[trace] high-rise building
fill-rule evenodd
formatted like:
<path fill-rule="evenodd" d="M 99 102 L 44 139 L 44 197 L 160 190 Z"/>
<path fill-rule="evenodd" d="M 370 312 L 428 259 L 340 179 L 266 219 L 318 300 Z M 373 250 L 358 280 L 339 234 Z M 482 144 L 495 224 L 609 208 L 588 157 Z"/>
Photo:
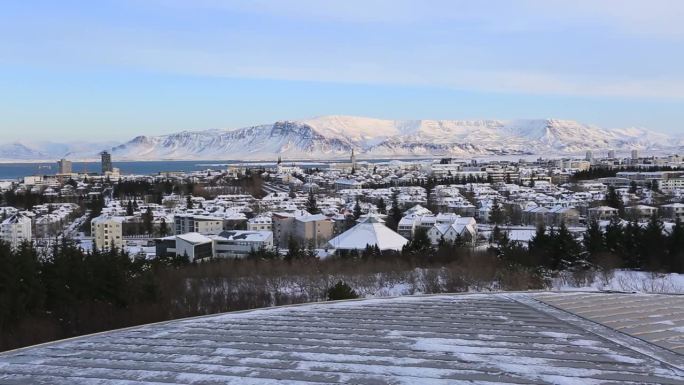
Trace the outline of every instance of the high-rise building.
<path fill-rule="evenodd" d="M 101 155 L 101 166 L 102 174 L 109 172 L 111 173 L 113 170 L 111 158 L 111 153 L 110 155 L 107 151 L 103 151 L 100 155 Z"/>
<path fill-rule="evenodd" d="M 103 214 L 91 220 L 91 233 L 94 243 L 94 247 L 99 250 L 123 249 L 123 244 L 122 225 L 125 218 Z"/>
<path fill-rule="evenodd" d="M 72 162 L 68 160 L 64 159 L 61 159 L 57 162 L 58 166 L 59 174 L 71 174 L 72 172 Z"/>
<path fill-rule="evenodd" d="M 586 151 L 585 160 L 588 161 L 592 161 L 593 159 L 593 155 L 592 151 Z"/>
<path fill-rule="evenodd" d="M 631 151 L 631 159 L 633 160 L 637 160 L 638 158 L 638 150 L 635 149 Z"/>
<path fill-rule="evenodd" d="M 615 155 L 616 155 L 614 150 L 609 150 L 608 153 L 608 158 L 611 159 L 615 159 Z"/>

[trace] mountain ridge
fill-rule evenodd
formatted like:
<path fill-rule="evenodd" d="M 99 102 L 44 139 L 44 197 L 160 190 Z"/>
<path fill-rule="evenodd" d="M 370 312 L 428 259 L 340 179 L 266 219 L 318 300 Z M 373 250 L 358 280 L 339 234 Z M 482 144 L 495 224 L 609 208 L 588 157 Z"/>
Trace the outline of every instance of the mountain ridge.
<path fill-rule="evenodd" d="M 554 119 L 472 120 L 394 120 L 342 115 L 326 115 L 298 121 L 287 120 L 235 129 L 213 129 L 198 131 L 187 130 L 165 135 L 153 136 L 139 135 L 124 143 L 117 144 L 103 143 L 97 151 L 88 152 L 81 146 L 58 145 L 32 147 L 22 143 L 0 144 L 0 159 L 5 160 L 14 156 L 24 160 L 32 156 L 56 159 L 70 153 L 73 158 L 95 158 L 99 150 L 110 149 L 114 158 L 120 160 L 208 160 L 225 159 L 268 160 L 280 156 L 299 159 L 331 159 L 346 158 L 353 148 L 360 158 L 396 157 L 400 158 L 438 156 L 551 154 L 575 154 L 590 150 L 679 150 L 683 144 L 680 138 L 639 128 L 607 129 L 570 120 Z"/>

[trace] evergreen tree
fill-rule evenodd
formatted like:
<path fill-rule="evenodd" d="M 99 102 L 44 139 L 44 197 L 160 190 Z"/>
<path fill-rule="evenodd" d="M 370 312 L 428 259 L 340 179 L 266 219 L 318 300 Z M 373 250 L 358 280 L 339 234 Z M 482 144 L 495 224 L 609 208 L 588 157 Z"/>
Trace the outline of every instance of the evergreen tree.
<path fill-rule="evenodd" d="M 160 224 L 159 232 L 161 237 L 164 237 L 168 235 L 168 226 L 165 218 L 162 218 Z"/>
<path fill-rule="evenodd" d="M 641 265 L 652 270 L 657 270 L 661 268 L 666 264 L 666 238 L 663 232 L 663 224 L 654 213 L 641 234 L 641 238 L 639 241 L 641 257 L 645 265 Z"/>
<path fill-rule="evenodd" d="M 632 221 L 627 223 L 623 229 L 621 243 L 621 256 L 627 267 L 634 269 L 639 269 L 646 266 L 645 254 L 639 244 L 642 236 L 642 230 L 637 222 Z"/>
<path fill-rule="evenodd" d="M 608 251 L 616 255 L 621 255 L 622 253 L 623 231 L 623 227 L 620 218 L 614 215 L 606 227 L 604 239 L 605 239 L 605 246 Z"/>
<path fill-rule="evenodd" d="M 310 191 L 306 205 L 306 211 L 307 211 L 312 214 L 316 214 L 320 213 L 320 209 L 318 208 L 316 198 L 313 192 L 314 191 Z"/>
<path fill-rule="evenodd" d="M 552 269 L 560 269 L 569 265 L 571 266 L 578 258 L 580 250 L 580 244 L 575 239 L 568 229 L 564 222 L 561 222 L 558 231 L 552 231 L 550 235 L 551 252 L 550 259 Z"/>
<path fill-rule="evenodd" d="M 129 200 L 127 204 L 126 215 L 129 216 L 133 216 L 134 214 L 134 212 L 133 203 Z"/>
<path fill-rule="evenodd" d="M 357 197 L 355 205 L 353 209 L 353 213 L 354 219 L 358 220 L 362 214 L 361 206 L 360 205 L 359 198 Z"/>
<path fill-rule="evenodd" d="M 630 184 L 629 193 L 634 194 L 638 193 L 637 192 L 637 186 L 636 181 L 631 181 Z"/>
<path fill-rule="evenodd" d="M 378 212 L 381 214 L 386 214 L 387 208 L 386 209 L 386 204 L 383 198 L 380 198 L 378 201 L 377 206 Z"/>
<path fill-rule="evenodd" d="M 286 261 L 290 261 L 301 258 L 303 254 L 299 243 L 294 237 L 290 236 L 288 239 L 288 250 L 284 258 Z"/>
<path fill-rule="evenodd" d="M 327 300 L 329 301 L 349 299 L 353 299 L 358 298 L 358 294 L 347 284 L 342 281 L 338 281 L 335 285 L 328 290 L 327 295 Z"/>
<path fill-rule="evenodd" d="M 152 234 L 153 232 L 153 214 L 152 210 L 149 206 L 146 211 L 143 215 L 143 226 L 147 234 Z"/>
<path fill-rule="evenodd" d="M 502 209 L 500 205 L 499 204 L 498 198 L 495 198 L 492 204 L 492 207 L 490 211 L 489 216 L 490 222 L 491 222 L 497 225 L 502 224 L 504 221 L 504 214 Z"/>
<path fill-rule="evenodd" d="M 392 195 L 391 202 L 391 206 L 389 215 L 387 223 L 388 227 L 396 231 L 399 223 L 402 218 L 402 212 L 399 206 L 398 199 L 398 191 L 394 191 Z"/>
<path fill-rule="evenodd" d="M 684 273 L 684 226 L 678 217 L 667 241 L 667 251 L 666 266 L 668 271 L 680 273 Z"/>
<path fill-rule="evenodd" d="M 598 256 L 606 251 L 606 243 L 605 239 L 598 222 L 595 220 L 591 220 L 586 231 L 583 235 L 583 245 L 585 250 L 593 261 Z"/>
<path fill-rule="evenodd" d="M 621 196 L 613 186 L 609 186 L 605 199 L 605 205 L 618 209 L 622 214 L 624 206 Z"/>
<path fill-rule="evenodd" d="M 530 240 L 528 244 L 528 248 L 531 260 L 535 261 L 539 261 L 540 265 L 542 263 L 547 266 L 551 264 L 548 261 L 550 250 L 550 240 L 546 228 L 542 223 L 537 228 L 534 236 Z"/>
<path fill-rule="evenodd" d="M 192 196 L 190 195 L 189 194 L 186 198 L 186 208 L 189 209 L 193 209 L 194 205 L 193 206 Z"/>
<path fill-rule="evenodd" d="M 427 229 L 418 227 L 415 231 L 414 235 L 408 245 L 408 249 L 412 251 L 419 251 L 421 252 L 429 250 L 431 247 L 431 242 L 428 236 Z"/>

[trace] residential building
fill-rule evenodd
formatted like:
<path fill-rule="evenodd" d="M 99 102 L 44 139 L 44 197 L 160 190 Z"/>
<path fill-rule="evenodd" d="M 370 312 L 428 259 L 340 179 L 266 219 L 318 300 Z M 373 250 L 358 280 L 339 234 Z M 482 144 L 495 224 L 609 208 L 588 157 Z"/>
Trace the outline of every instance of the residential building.
<path fill-rule="evenodd" d="M 658 208 L 650 206 L 644 205 L 634 205 L 636 206 L 625 207 L 625 214 L 628 219 L 633 219 L 642 220 L 650 218 L 658 213 Z"/>
<path fill-rule="evenodd" d="M 174 215 L 174 224 L 175 234 L 196 233 L 208 235 L 209 234 L 218 234 L 224 229 L 223 218 L 203 215 L 185 214 Z"/>
<path fill-rule="evenodd" d="M 579 212 L 576 208 L 572 207 L 555 206 L 550 208 L 546 214 L 546 221 L 545 221 L 547 225 L 559 226 L 563 223 L 567 226 L 575 226 L 579 224 L 579 220 L 580 216 Z"/>
<path fill-rule="evenodd" d="M 32 233 L 31 223 L 32 223 L 31 219 L 27 216 L 20 213 L 16 213 L 3 220 L 0 224 L 0 239 L 10 245 L 10 247 L 15 248 L 25 241 L 31 241 Z"/>
<path fill-rule="evenodd" d="M 272 217 L 272 223 L 274 242 L 281 247 L 287 247 L 290 238 L 293 238 L 303 246 L 312 245 L 315 247 L 322 247 L 333 237 L 335 224 L 334 220 L 322 214 L 312 215 L 302 210 L 298 210 L 292 213 L 282 212 L 274 213 Z"/>
<path fill-rule="evenodd" d="M 247 221 L 247 231 L 272 231 L 272 217 L 263 215 L 251 218 Z"/>
<path fill-rule="evenodd" d="M 599 206 L 597 207 L 592 207 L 588 209 L 588 215 L 589 219 L 598 220 L 609 220 L 619 214 L 619 210 L 615 208 L 607 206 Z"/>
<path fill-rule="evenodd" d="M 454 221 L 438 222 L 428 230 L 427 234 L 432 244 L 437 245 L 443 240 L 450 243 L 459 242 L 466 244 L 474 244 L 477 239 L 477 223 L 473 217 L 457 217 Z"/>
<path fill-rule="evenodd" d="M 292 236 L 304 246 L 324 247 L 334 234 L 334 220 L 322 214 L 318 214 L 314 215 L 304 216 L 294 218 L 294 226 Z"/>
<path fill-rule="evenodd" d="M 94 243 L 93 245 L 95 249 L 100 250 L 123 249 L 123 234 L 122 236 L 123 224 L 125 218 L 120 216 L 114 216 L 103 214 L 91 220 L 91 234 Z"/>
<path fill-rule="evenodd" d="M 668 219 L 675 220 L 680 219 L 678 220 L 684 221 L 684 203 L 673 203 L 671 204 L 667 204 L 660 206 L 660 210 L 663 217 Z"/>

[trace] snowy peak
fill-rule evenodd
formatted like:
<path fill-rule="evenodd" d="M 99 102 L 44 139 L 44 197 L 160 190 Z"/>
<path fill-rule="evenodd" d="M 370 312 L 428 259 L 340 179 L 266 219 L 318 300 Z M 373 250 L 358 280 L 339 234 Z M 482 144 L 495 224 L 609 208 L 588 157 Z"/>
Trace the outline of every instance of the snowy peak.
<path fill-rule="evenodd" d="M 261 160 L 272 159 L 280 155 L 300 159 L 322 159 L 347 158 L 352 148 L 362 157 L 460 156 L 469 155 L 538 154 L 579 153 L 588 150 L 606 149 L 625 150 L 634 149 L 658 149 L 673 148 L 668 136 L 639 129 L 609 130 L 569 120 L 544 119 L 494 120 L 389 120 L 355 116 L 331 115 L 298 121 L 279 121 L 269 125 L 254 126 L 233 130 L 215 130 L 179 133 L 156 137 L 138 137 L 115 149 L 115 157 L 129 159 L 240 159 Z"/>
<path fill-rule="evenodd" d="M 94 159 L 100 151 L 111 148 L 114 158 L 120 160 L 217 160 L 221 159 L 260 160 L 276 159 L 278 155 L 293 159 L 332 159 L 347 158 L 353 148 L 360 158 L 389 158 L 446 156 L 539 154 L 550 155 L 578 154 L 588 150 L 630 150 L 681 151 L 682 140 L 666 135 L 638 128 L 606 129 L 569 120 L 547 119 L 487 120 L 392 120 L 340 115 L 329 115 L 298 121 L 278 121 L 272 124 L 260 125 L 230 130 L 185 131 L 161 136 L 138 136 L 123 144 L 92 144 L 19 143 L 0 145 L 0 160 L 55 160 L 67 155 L 70 159 Z"/>

